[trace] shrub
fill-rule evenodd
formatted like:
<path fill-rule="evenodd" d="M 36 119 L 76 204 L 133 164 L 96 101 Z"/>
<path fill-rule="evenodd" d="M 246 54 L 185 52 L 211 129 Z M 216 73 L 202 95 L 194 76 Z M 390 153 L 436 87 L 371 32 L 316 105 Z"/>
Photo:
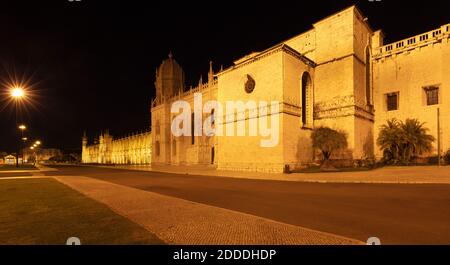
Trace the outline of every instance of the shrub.
<path fill-rule="evenodd" d="M 449 149 L 444 156 L 444 159 L 447 164 L 450 165 L 450 149 Z"/>
<path fill-rule="evenodd" d="M 345 133 L 337 131 L 327 127 L 321 127 L 314 130 L 311 136 L 313 147 L 319 149 L 323 156 L 324 162 L 329 161 L 330 158 L 333 152 L 337 150 L 346 148 L 348 144 L 347 141 L 347 137 Z"/>

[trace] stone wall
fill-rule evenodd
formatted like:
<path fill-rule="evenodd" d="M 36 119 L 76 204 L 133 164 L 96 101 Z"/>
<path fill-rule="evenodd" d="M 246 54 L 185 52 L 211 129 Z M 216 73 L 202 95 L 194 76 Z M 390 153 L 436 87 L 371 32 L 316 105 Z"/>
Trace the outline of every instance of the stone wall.
<path fill-rule="evenodd" d="M 266 101 L 269 105 L 271 101 L 283 102 L 283 55 L 280 49 L 274 49 L 243 63 L 242 63 L 222 73 L 218 76 L 218 102 L 225 106 L 227 101 L 235 101 L 239 100 L 245 103 L 252 100 L 258 104 L 262 101 Z M 261 136 L 249 136 L 248 129 L 249 120 L 245 120 L 246 128 L 246 136 L 218 136 L 218 142 L 219 146 L 218 153 L 218 169 L 233 170 L 281 172 L 284 166 L 282 137 L 279 138 L 280 142 L 276 147 L 261 147 L 261 140 L 266 138 Z M 255 87 L 252 93 L 245 92 L 245 85 L 249 74 L 255 81 Z M 236 134 L 237 123 L 235 117 L 231 117 L 233 121 L 224 125 L 227 126 L 233 125 Z M 283 133 L 283 119 L 279 118 L 279 130 L 281 136 Z M 268 116 L 270 122 L 274 115 L 280 115 L 276 113 Z M 259 123 L 260 117 L 250 119 Z M 249 116 L 249 109 L 244 114 L 247 119 Z M 226 117 L 222 120 L 226 121 Z"/>
<path fill-rule="evenodd" d="M 442 27 L 438 35 L 434 31 L 381 47 L 374 57 L 373 65 L 374 69 L 374 98 L 376 114 L 375 131 L 375 139 L 377 138 L 380 128 L 388 119 L 395 118 L 403 121 L 408 118 L 416 118 L 421 122 L 425 122 L 425 127 L 430 129 L 429 133 L 438 138 L 437 125 L 437 111 L 439 107 L 441 115 L 440 119 L 441 125 L 440 137 L 441 141 L 441 151 L 446 152 L 450 147 L 450 95 L 450 37 L 447 25 Z M 426 99 L 424 87 L 434 85 L 439 87 L 439 104 L 430 106 L 426 105 Z M 387 111 L 386 95 L 390 93 L 398 93 L 398 110 Z M 430 155 L 437 155 L 437 142 L 434 142 L 434 149 Z M 376 147 L 376 154 L 378 158 L 382 157 L 382 151 Z M 427 35 L 427 38 L 421 37 Z"/>
<path fill-rule="evenodd" d="M 152 159 L 152 164 L 159 165 L 167 164 L 178 165 L 193 165 L 200 164 L 207 165 L 217 162 L 212 160 L 212 148 L 217 149 L 217 142 L 214 137 L 208 137 L 204 135 L 200 136 L 194 136 L 194 142 L 192 145 L 192 138 L 188 136 L 175 137 L 171 131 L 171 124 L 173 120 L 178 114 L 171 114 L 171 105 L 178 100 L 182 100 L 188 102 L 190 106 L 191 112 L 194 112 L 194 97 L 196 93 L 201 93 L 203 102 L 217 99 L 217 81 L 212 78 L 205 83 L 200 82 L 197 87 L 192 87 L 185 91 L 170 98 L 165 99 L 161 104 L 153 106 L 151 110 L 152 118 L 153 136 L 152 134 L 153 143 L 159 145 L 159 152 L 153 152 Z M 210 114 L 202 113 L 202 121 L 211 115 Z"/>

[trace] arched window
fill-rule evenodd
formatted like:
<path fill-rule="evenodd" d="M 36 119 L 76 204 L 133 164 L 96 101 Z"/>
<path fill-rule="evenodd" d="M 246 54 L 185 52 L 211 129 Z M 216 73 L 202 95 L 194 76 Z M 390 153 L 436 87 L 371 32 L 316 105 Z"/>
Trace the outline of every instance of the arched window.
<path fill-rule="evenodd" d="M 365 56 L 365 64 L 366 62 L 365 69 L 365 87 L 366 101 L 367 105 L 371 105 L 372 104 L 371 97 L 371 59 L 369 46 L 366 47 Z"/>
<path fill-rule="evenodd" d="M 302 126 L 307 127 L 313 126 L 312 125 L 313 119 L 313 108 L 312 99 L 313 101 L 312 92 L 312 83 L 311 78 L 308 72 L 304 72 L 302 76 L 301 86 L 302 85 L 301 95 L 302 119 Z"/>

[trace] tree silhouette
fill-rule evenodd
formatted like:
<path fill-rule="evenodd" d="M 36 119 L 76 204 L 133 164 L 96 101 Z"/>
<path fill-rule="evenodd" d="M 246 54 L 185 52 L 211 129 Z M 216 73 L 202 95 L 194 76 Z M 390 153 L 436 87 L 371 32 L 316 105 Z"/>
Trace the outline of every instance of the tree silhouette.
<path fill-rule="evenodd" d="M 333 152 L 337 150 L 346 148 L 348 145 L 347 141 L 347 137 L 345 133 L 337 131 L 327 127 L 315 128 L 311 136 L 313 147 L 318 149 L 322 152 L 324 161 L 323 160 L 323 165 L 327 165 Z"/>

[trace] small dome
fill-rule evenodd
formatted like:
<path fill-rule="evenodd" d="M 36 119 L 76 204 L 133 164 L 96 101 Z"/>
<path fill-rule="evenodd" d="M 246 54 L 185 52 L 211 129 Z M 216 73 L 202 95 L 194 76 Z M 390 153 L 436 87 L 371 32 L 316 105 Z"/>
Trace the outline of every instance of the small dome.
<path fill-rule="evenodd" d="M 169 97 L 174 95 L 180 91 L 184 90 L 184 74 L 183 70 L 173 57 L 171 53 L 170 53 L 167 59 L 162 62 L 157 71 L 156 82 L 155 81 L 157 99 L 161 99 L 161 97 L 169 96 Z"/>
<path fill-rule="evenodd" d="M 184 75 L 181 67 L 178 63 L 173 57 L 171 53 L 170 53 L 168 58 L 162 62 L 158 70 L 159 75 L 163 77 L 164 79 L 167 78 L 181 77 Z"/>

